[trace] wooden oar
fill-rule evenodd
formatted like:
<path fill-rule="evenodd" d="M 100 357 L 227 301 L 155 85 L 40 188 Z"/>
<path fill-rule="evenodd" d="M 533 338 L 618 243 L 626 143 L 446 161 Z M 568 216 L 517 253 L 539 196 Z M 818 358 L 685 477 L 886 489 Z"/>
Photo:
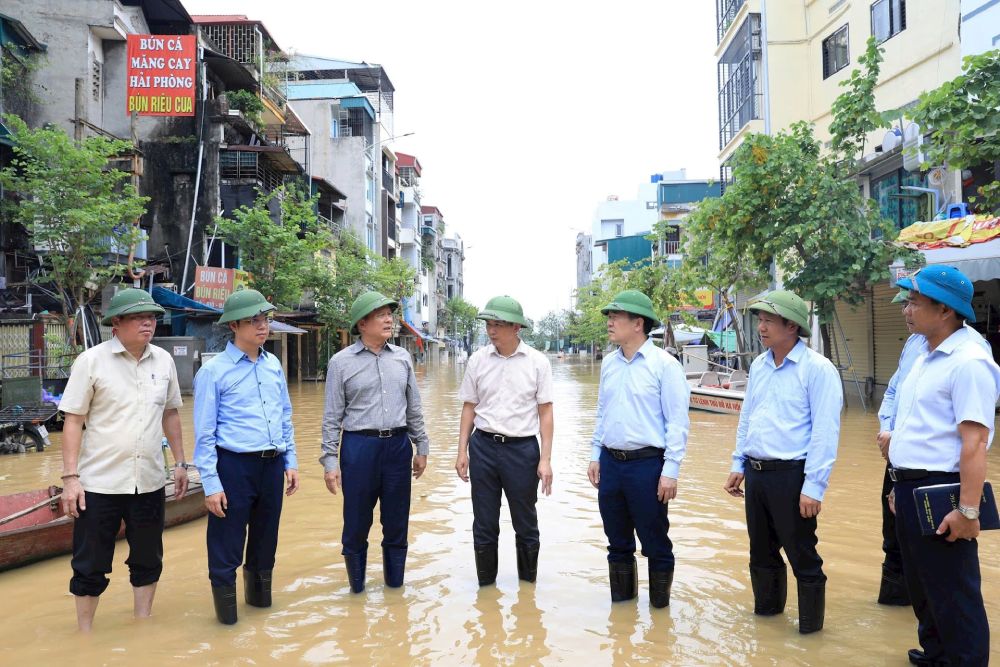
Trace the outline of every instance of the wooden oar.
<path fill-rule="evenodd" d="M 0 519 L 0 525 L 6 524 L 31 513 L 48 505 L 53 502 L 57 502 L 61 499 L 61 493 L 41 501 L 32 506 L 17 512 L 4 518 Z"/>

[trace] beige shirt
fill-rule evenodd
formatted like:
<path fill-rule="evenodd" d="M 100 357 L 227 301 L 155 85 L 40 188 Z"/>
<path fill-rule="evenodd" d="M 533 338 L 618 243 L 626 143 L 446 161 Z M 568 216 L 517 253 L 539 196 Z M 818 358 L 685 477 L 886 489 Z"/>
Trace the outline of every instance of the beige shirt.
<path fill-rule="evenodd" d="M 149 493 L 164 487 L 166 478 L 162 441 L 162 418 L 165 409 L 179 408 L 182 403 L 175 365 L 169 352 L 149 344 L 137 362 L 116 337 L 83 352 L 75 361 L 59 407 L 63 412 L 85 416 L 85 425 L 78 465 L 81 483 L 86 491 L 109 494 Z"/>
<path fill-rule="evenodd" d="M 510 357 L 503 357 L 492 344 L 475 351 L 468 360 L 466 372 L 458 396 L 462 402 L 475 404 L 474 427 L 487 432 L 517 437 L 532 436 L 539 433 L 538 405 L 553 403 L 552 375 L 550 362 L 544 354 L 521 342 Z"/>

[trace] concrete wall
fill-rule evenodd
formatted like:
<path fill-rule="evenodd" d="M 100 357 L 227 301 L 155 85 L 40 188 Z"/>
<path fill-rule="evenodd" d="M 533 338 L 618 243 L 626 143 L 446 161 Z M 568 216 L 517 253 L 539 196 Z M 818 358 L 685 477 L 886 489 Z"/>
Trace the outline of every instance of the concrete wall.
<path fill-rule="evenodd" d="M 996 3 L 991 0 L 961 0 L 961 7 L 962 22 L 961 27 L 961 52 L 963 56 L 980 54 L 985 51 L 1000 48 L 1000 3 Z"/>

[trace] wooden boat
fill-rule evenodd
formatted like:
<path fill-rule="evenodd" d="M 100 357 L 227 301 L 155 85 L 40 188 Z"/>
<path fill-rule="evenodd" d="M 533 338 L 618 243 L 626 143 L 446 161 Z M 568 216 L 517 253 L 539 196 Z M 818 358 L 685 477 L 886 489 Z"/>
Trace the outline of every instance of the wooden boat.
<path fill-rule="evenodd" d="M 724 414 L 739 414 L 744 400 L 747 377 L 745 371 L 733 371 L 729 373 L 721 373 L 714 371 L 687 373 L 687 379 L 691 389 L 689 407 L 695 409 Z"/>
<path fill-rule="evenodd" d="M 60 501 L 62 489 L 57 486 L 51 486 L 46 489 L 0 496 L 0 572 L 72 551 L 73 518 L 63 513 Z M 166 487 L 165 526 L 169 527 L 191 521 L 205 515 L 204 492 L 200 482 L 192 480 L 184 497 L 180 499 L 174 499 L 174 482 L 169 480 Z M 125 537 L 123 526 L 117 539 Z"/>

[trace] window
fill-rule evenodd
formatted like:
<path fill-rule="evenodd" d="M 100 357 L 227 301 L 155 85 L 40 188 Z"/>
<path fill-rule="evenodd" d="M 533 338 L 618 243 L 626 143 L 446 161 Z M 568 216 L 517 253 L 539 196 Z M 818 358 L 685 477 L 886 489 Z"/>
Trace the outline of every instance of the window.
<path fill-rule="evenodd" d="M 898 169 L 873 179 L 870 186 L 871 196 L 878 204 L 880 212 L 883 217 L 893 221 L 897 229 L 902 229 L 921 219 L 922 214 L 920 202 L 923 197 L 918 193 L 902 190 L 900 186 L 925 186 L 924 179 L 919 172 L 909 172 L 903 169 Z"/>
<path fill-rule="evenodd" d="M 615 237 L 622 237 L 624 234 L 624 222 L 615 222 Z"/>
<path fill-rule="evenodd" d="M 845 25 L 822 42 L 823 79 L 828 78 L 850 64 L 848 32 L 848 26 Z"/>
<path fill-rule="evenodd" d="M 871 5 L 871 24 L 872 34 L 879 44 L 886 41 L 906 28 L 905 9 L 905 0 L 879 0 Z"/>

